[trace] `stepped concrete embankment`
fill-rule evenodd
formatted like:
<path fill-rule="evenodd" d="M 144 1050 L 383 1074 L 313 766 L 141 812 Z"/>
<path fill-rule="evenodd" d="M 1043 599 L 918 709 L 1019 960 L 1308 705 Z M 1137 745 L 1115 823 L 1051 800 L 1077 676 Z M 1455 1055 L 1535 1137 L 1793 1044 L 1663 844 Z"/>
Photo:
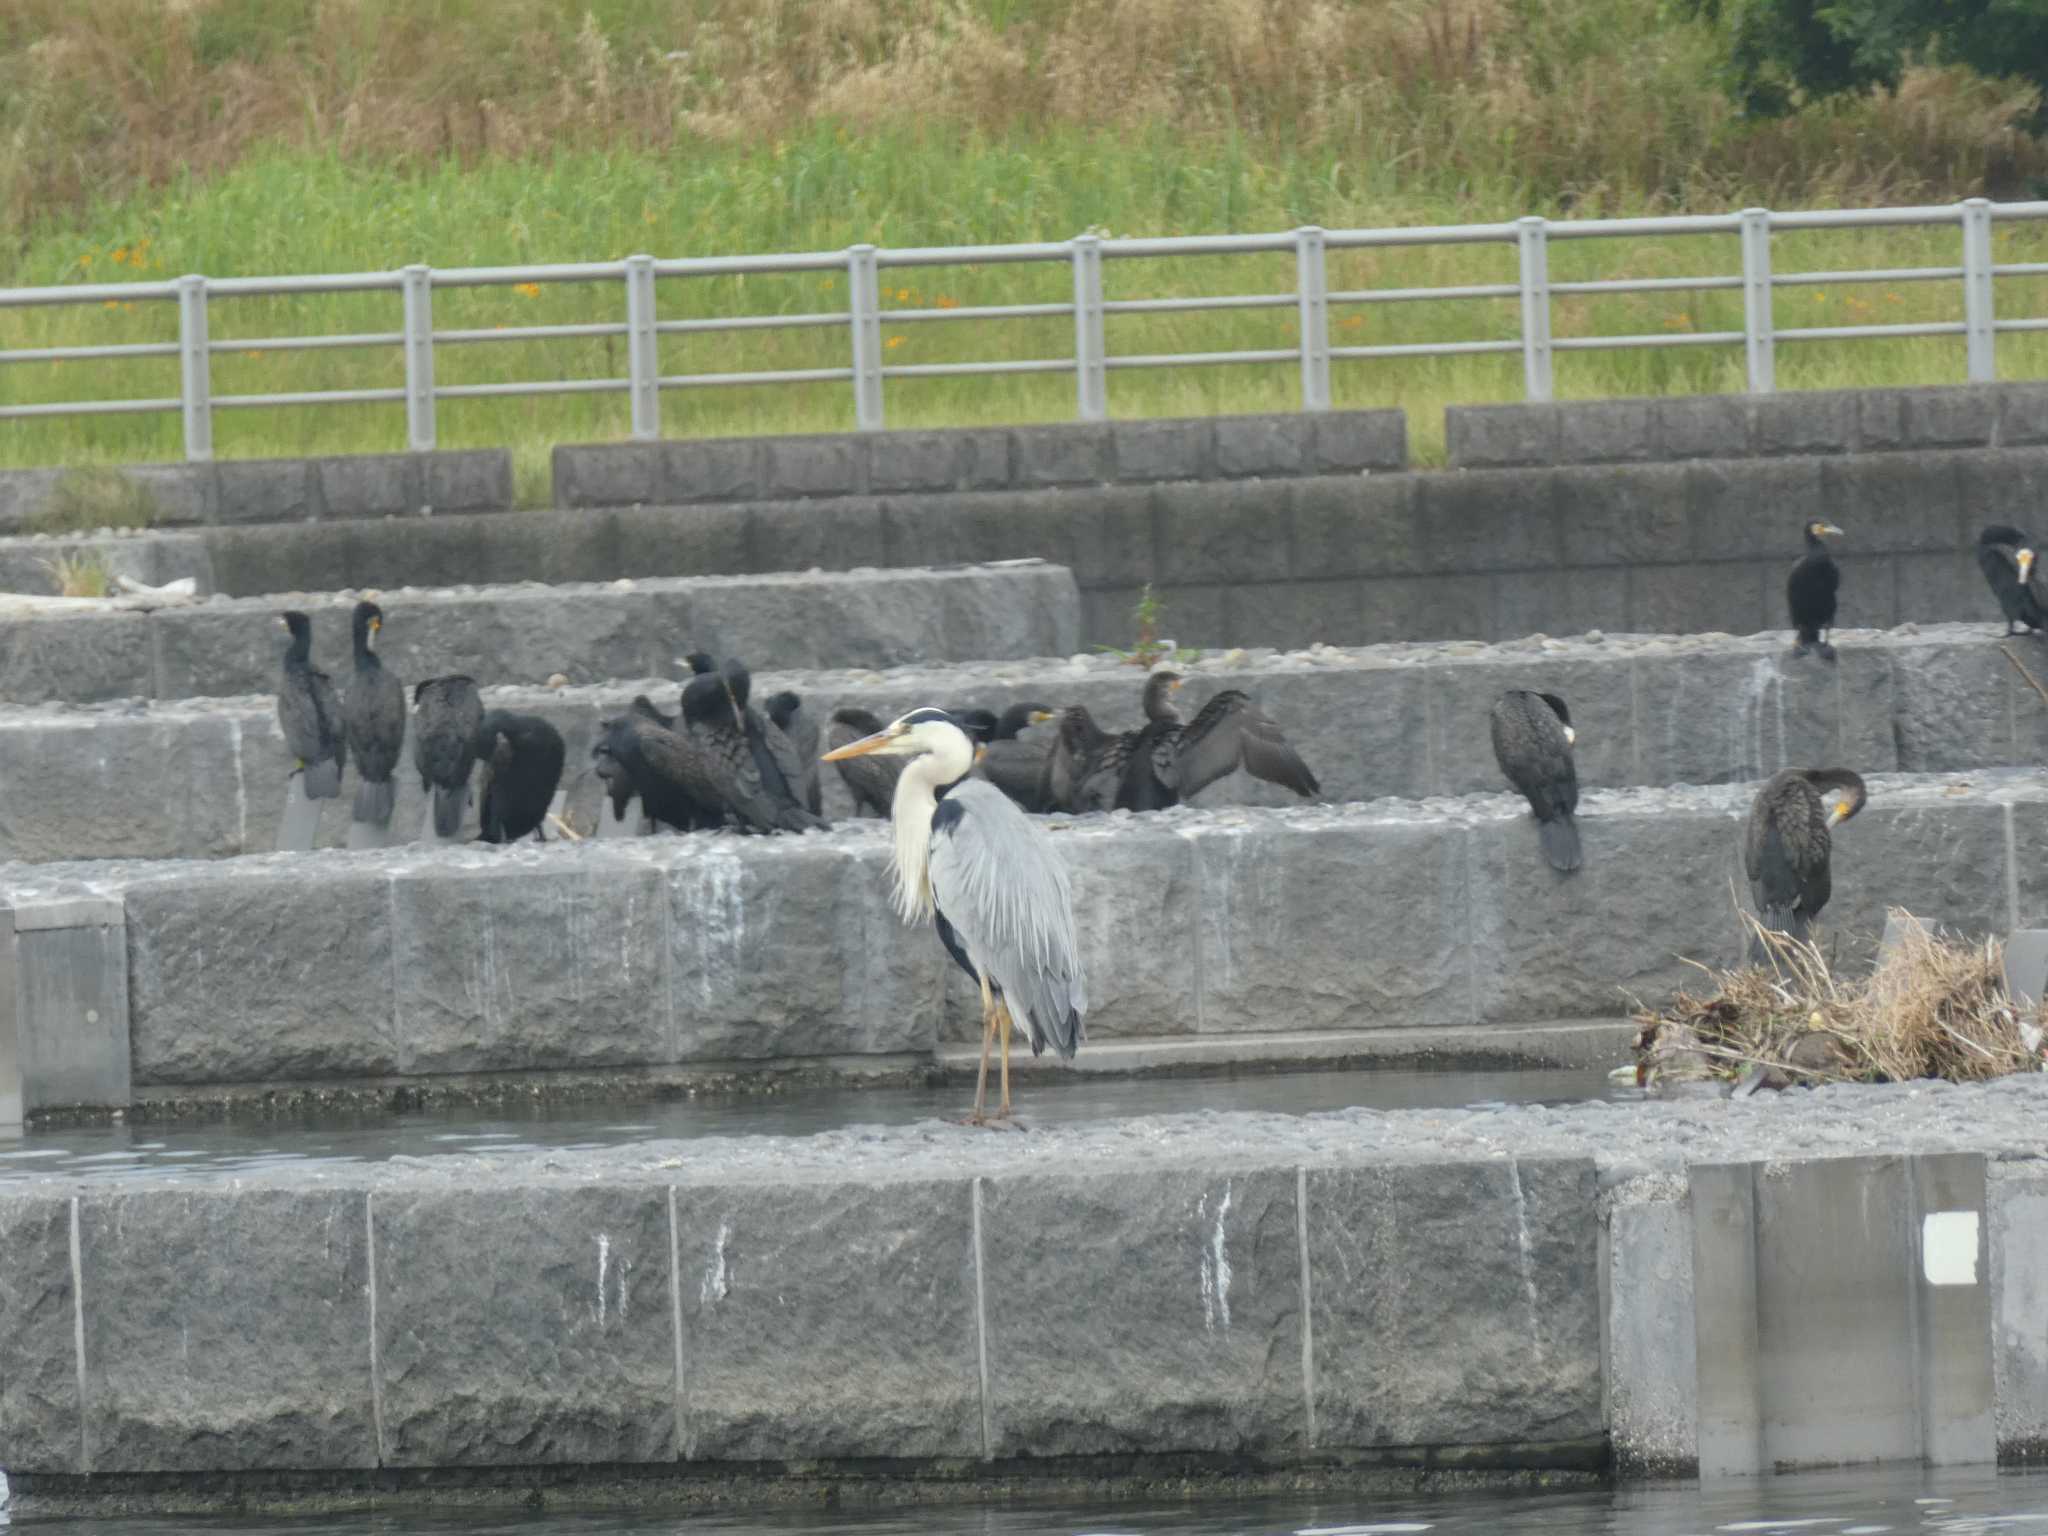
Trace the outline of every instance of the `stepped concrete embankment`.
<path fill-rule="evenodd" d="M 1753 1100 L 1274 1115 L 1208 1114 L 1002 1135 L 945 1125 L 287 1169 L 141 1177 L 117 1187 L 22 1175 L 0 1186 L 0 1458 L 24 1509 L 355 1501 L 453 1484 L 466 1499 L 530 1497 L 537 1480 L 573 1470 L 578 1488 L 656 1500 L 874 1498 L 1285 1474 L 1291 1486 L 1558 1471 L 1728 1469 L 1743 1445 L 1789 1466 L 1914 1454 L 1936 1462 L 2023 1461 L 2048 1443 L 2048 1354 L 2037 1303 L 2048 1276 L 2047 1078 L 1969 1087 L 1832 1088 Z M 1790 1381 L 1757 1341 L 1801 1366 Z"/>
<path fill-rule="evenodd" d="M 887 907 L 887 829 L 872 821 L 794 838 L 705 835 L 562 844 L 11 867 L 3 895 L 41 950 L 18 961 L 19 1028 L 56 1040 L 85 1039 L 89 1012 L 107 1039 L 104 1088 L 69 1101 L 102 1106 L 205 1087 L 406 1080 L 509 1071 L 775 1071 L 929 1064 L 941 1038 L 973 1038 L 979 1012 L 931 933 L 905 928 Z M 1526 807 L 1509 796 L 1053 820 L 1072 879 L 1095 1040 L 1499 1026 L 1622 1014 L 1630 994 L 1653 1000 L 1742 951 L 1740 838 L 1750 787 L 1594 792 L 1581 803 L 1585 869 L 1561 878 L 1544 862 Z M 1836 834 L 1834 898 L 1821 923 L 1847 970 L 1866 962 L 1891 904 L 1967 934 L 2048 923 L 2048 787 L 2020 776 L 1875 777 L 1870 807 Z M 31 1084 L 31 1109 L 60 1102 Z"/>
<path fill-rule="evenodd" d="M 1911 633 L 1842 632 L 1837 663 L 1789 657 L 1782 636 L 1535 639 L 1494 646 L 1448 643 L 1286 653 L 1211 654 L 1185 666 L 1184 713 L 1223 687 L 1245 688 L 1281 725 L 1335 801 L 1480 793 L 1504 786 L 1491 751 L 1486 713 L 1503 687 L 1562 692 L 1573 709 L 1579 779 L 1585 788 L 1752 781 L 1786 766 L 1847 764 L 1862 772 L 1957 772 L 2048 763 L 2048 706 L 2001 651 L 1994 626 L 1947 626 Z M 272 849 L 290 768 L 270 695 L 218 699 L 0 708 L 0 780 L 12 788 L 0 810 L 0 860 L 114 857 L 207 858 Z M 881 670 L 757 671 L 755 697 L 794 687 L 820 723 L 843 703 L 866 707 L 885 719 L 922 704 L 1002 708 L 1014 701 L 1086 704 L 1106 728 L 1134 727 L 1142 674 L 1105 656 L 960 663 Z M 586 831 L 596 826 L 601 784 L 586 770 L 596 723 L 643 692 L 673 710 L 678 684 L 668 677 L 570 688 L 486 687 L 488 704 L 542 714 L 564 733 L 571 823 Z M 1291 793 L 1236 773 L 1202 793 L 1202 806 L 1299 803 Z M 400 773 L 397 827 L 415 829 L 425 812 L 416 774 Z M 851 814 L 840 778 L 829 768 L 821 773 L 828 815 Z M 2048 683 L 2048 648 L 2016 640 L 2011 651 Z M 327 817 L 322 840 L 337 847 L 346 836 L 346 815 Z"/>
<path fill-rule="evenodd" d="M 466 672 L 481 683 L 544 682 L 557 672 L 578 683 L 671 670 L 676 655 L 692 649 L 767 658 L 798 666 L 888 666 L 923 660 L 1020 657 L 1073 651 L 1079 645 L 1078 602 L 1070 571 L 1028 560 L 946 568 L 652 580 L 606 584 L 381 592 L 386 618 L 378 652 L 405 679 Z M 277 618 L 281 608 L 303 608 L 313 617 L 315 662 L 340 680 L 348 672 L 351 593 L 321 592 L 163 607 L 0 617 L 0 698 L 19 703 L 238 695 L 275 688 L 281 653 Z"/>

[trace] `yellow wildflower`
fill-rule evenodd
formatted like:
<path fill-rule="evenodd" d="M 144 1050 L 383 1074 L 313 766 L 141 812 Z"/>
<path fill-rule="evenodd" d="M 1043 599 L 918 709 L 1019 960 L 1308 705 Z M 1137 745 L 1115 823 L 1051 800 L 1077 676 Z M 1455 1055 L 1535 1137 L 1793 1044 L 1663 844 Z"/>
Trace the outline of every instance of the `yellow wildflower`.
<path fill-rule="evenodd" d="M 530 299 L 539 299 L 541 291 L 539 284 L 534 282 L 526 282 L 515 285 L 515 291 Z"/>
<path fill-rule="evenodd" d="M 905 340 L 904 336 L 899 334 L 888 337 L 885 343 L 885 348 L 892 350 L 902 345 Z"/>

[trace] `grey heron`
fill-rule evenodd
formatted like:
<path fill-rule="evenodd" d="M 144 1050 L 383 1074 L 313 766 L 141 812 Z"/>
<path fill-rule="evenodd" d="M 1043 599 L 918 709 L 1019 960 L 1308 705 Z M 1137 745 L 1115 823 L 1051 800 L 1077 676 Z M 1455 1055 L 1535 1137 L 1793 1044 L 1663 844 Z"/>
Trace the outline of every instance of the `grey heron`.
<path fill-rule="evenodd" d="M 1579 795 L 1572 749 L 1576 736 L 1565 701 L 1557 694 L 1511 689 L 1502 693 L 1490 712 L 1490 733 L 1496 761 L 1513 787 L 1527 799 L 1539 823 L 1539 837 L 1546 858 L 1553 868 L 1563 873 L 1581 868 L 1582 852 L 1574 815 Z"/>
<path fill-rule="evenodd" d="M 291 636 L 283 662 L 278 704 L 280 724 L 309 801 L 338 798 L 347 749 L 340 705 L 329 675 L 311 666 L 311 622 L 304 612 L 286 611 L 279 618 Z"/>
<path fill-rule="evenodd" d="M 916 708 L 879 731 L 824 754 L 835 762 L 872 754 L 907 758 L 892 799 L 894 901 L 901 918 L 914 925 L 930 916 L 943 945 L 980 988 L 984 1027 L 973 1123 L 983 1124 L 991 1044 L 1001 1036 L 1001 1099 L 997 1119 L 1010 1115 L 1008 1072 L 1010 1028 L 1027 1032 L 1035 1056 L 1049 1043 L 1069 1060 L 1085 1035 L 1086 998 L 1067 872 L 1044 827 L 1032 820 L 990 783 L 967 776 L 975 761 L 974 743 L 943 709 Z"/>
<path fill-rule="evenodd" d="M 1862 777 L 1847 769 L 1784 769 L 1765 783 L 1754 798 L 1746 828 L 1745 867 L 1762 926 L 1802 941 L 1807 939 L 1811 922 L 1831 898 L 1830 828 L 1855 816 L 1866 805 L 1867 793 Z M 1842 789 L 1846 797 L 1827 807 L 1824 792 Z"/>
<path fill-rule="evenodd" d="M 2048 624 L 2048 584 L 2038 572 L 2036 554 L 2026 533 L 2008 525 L 1994 525 L 1981 530 L 1975 547 L 1978 565 L 1999 602 L 2007 624 L 2006 635 L 2011 637 L 2019 625 L 2038 637 Z"/>

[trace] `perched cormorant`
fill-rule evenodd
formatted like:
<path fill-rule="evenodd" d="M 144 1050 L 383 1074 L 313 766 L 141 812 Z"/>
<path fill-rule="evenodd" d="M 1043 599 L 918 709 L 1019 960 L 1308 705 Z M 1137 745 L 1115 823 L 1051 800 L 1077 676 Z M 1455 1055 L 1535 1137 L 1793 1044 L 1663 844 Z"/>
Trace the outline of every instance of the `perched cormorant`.
<path fill-rule="evenodd" d="M 414 756 L 424 790 L 432 790 L 435 835 L 449 839 L 460 832 L 468 800 L 470 775 L 476 758 L 477 735 L 483 720 L 483 706 L 474 680 L 462 674 L 421 681 L 414 689 Z"/>
<path fill-rule="evenodd" d="M 311 626 L 306 613 L 288 610 L 279 619 L 292 637 L 284 657 L 277 710 L 288 750 L 294 758 L 308 800 L 338 798 L 347 747 L 341 707 L 329 675 L 311 666 Z"/>
<path fill-rule="evenodd" d="M 1538 821 L 1541 846 L 1550 865 L 1561 873 L 1579 869 L 1583 860 L 1574 815 L 1579 794 L 1572 748 L 1576 739 L 1565 700 L 1555 694 L 1515 689 L 1503 693 L 1490 712 L 1490 731 L 1494 752 L 1501 770 L 1516 790 L 1526 797 Z"/>
<path fill-rule="evenodd" d="M 1148 678 L 1142 701 L 1147 723 L 1134 735 L 1114 802 L 1117 808 L 1143 812 L 1175 806 L 1240 767 L 1255 777 L 1309 797 L 1319 792 L 1319 783 L 1274 722 L 1255 707 L 1243 690 L 1225 689 L 1208 700 L 1193 721 L 1184 725 L 1171 697 L 1183 684 L 1180 674 L 1162 670 Z"/>
<path fill-rule="evenodd" d="M 481 841 L 511 844 L 531 832 L 546 842 L 542 827 L 558 787 L 565 758 L 565 746 L 559 731 L 541 716 L 494 709 L 484 715 L 476 737 L 476 755 L 483 766 L 480 799 Z"/>
<path fill-rule="evenodd" d="M 1834 660 L 1835 650 L 1822 636 L 1834 626 L 1840 578 L 1839 568 L 1823 542 L 1825 536 L 1841 536 L 1840 528 L 1822 521 L 1811 521 L 1804 526 L 1806 552 L 1791 570 L 1787 583 L 1788 610 L 1797 635 L 1795 655 L 1804 655 L 1811 648 L 1825 659 Z"/>
<path fill-rule="evenodd" d="M 984 746 L 996 740 L 1002 721 L 995 712 L 981 707 L 955 707 L 945 711 L 953 721 L 969 737 L 970 742 L 978 746 Z"/>
<path fill-rule="evenodd" d="M 729 659 L 723 672 L 694 676 L 682 694 L 683 725 L 708 758 L 726 809 L 744 829 L 763 832 L 808 830 L 828 825 L 801 803 L 802 768 L 784 735 L 749 705 L 750 675 L 738 661 Z"/>
<path fill-rule="evenodd" d="M 1032 700 L 1012 704 L 998 717 L 978 763 L 977 771 L 1027 811 L 1043 812 L 1055 809 L 1043 799 L 1049 746 L 1044 743 L 1019 739 L 1025 729 L 1057 719 L 1049 706 Z"/>
<path fill-rule="evenodd" d="M 815 719 L 803 708 L 800 696 L 796 692 L 784 690 L 765 700 L 765 709 L 769 722 L 786 738 L 800 768 L 802 802 L 813 815 L 822 815 L 822 788 L 820 780 L 820 733 Z"/>
<path fill-rule="evenodd" d="M 402 681 L 383 666 L 371 643 L 383 626 L 383 612 L 375 602 L 358 601 L 352 615 L 354 671 L 342 708 L 349 747 L 358 763 L 359 785 L 353 807 L 353 821 L 387 828 L 396 799 L 392 777 L 400 757 L 405 731 L 407 709 Z"/>
<path fill-rule="evenodd" d="M 626 803 L 638 796 L 644 815 L 677 831 L 714 830 L 723 825 L 725 800 L 716 767 L 693 731 L 679 721 L 665 721 L 656 710 L 641 709 L 637 707 L 601 723 L 593 754 L 598 775 L 606 780 L 616 816 L 623 818 Z"/>
<path fill-rule="evenodd" d="M 872 712 L 853 706 L 842 706 L 833 711 L 825 732 L 826 758 L 837 768 L 854 801 L 856 815 L 888 816 L 903 762 L 891 756 L 861 755 L 844 759 L 836 757 L 837 750 L 881 731 L 884 723 Z"/>
<path fill-rule="evenodd" d="M 1046 756 L 1041 799 L 1048 808 L 1077 814 L 1113 810 L 1137 733 L 1112 734 L 1102 731 L 1084 705 L 1070 705 L 1060 712 L 1055 739 Z"/>
<path fill-rule="evenodd" d="M 974 743 L 944 710 L 921 707 L 867 737 L 835 749 L 827 760 L 844 761 L 872 752 L 908 758 L 892 803 L 895 898 L 900 915 L 914 925 L 929 913 L 948 952 L 979 986 L 984 1020 L 983 1047 L 973 1122 L 983 1122 L 990 1049 L 999 1030 L 1002 1044 L 1002 1096 L 997 1119 L 1009 1115 L 1008 1069 L 1009 1031 L 1013 1024 L 1027 1033 L 1035 1055 L 1048 1043 L 1069 1060 L 1085 1036 L 1086 997 L 1067 871 L 1044 826 L 1031 820 L 993 786 L 968 776 L 974 760 Z"/>
<path fill-rule="evenodd" d="M 1848 769 L 1786 769 L 1771 777 L 1756 794 L 1747 823 L 1744 862 L 1761 926 L 1802 941 L 1808 939 L 1811 922 L 1827 904 L 1831 893 L 1830 828 L 1858 814 L 1868 797 L 1862 777 Z M 1847 795 L 1829 808 L 1823 801 L 1824 792 L 1842 789 Z"/>
<path fill-rule="evenodd" d="M 2006 636 L 2012 636 L 2021 625 L 2038 637 L 2048 624 L 2048 582 L 2039 574 L 2034 550 L 2028 535 L 2008 525 L 1993 525 L 1982 530 L 1976 543 L 1976 559 L 2006 618 Z"/>

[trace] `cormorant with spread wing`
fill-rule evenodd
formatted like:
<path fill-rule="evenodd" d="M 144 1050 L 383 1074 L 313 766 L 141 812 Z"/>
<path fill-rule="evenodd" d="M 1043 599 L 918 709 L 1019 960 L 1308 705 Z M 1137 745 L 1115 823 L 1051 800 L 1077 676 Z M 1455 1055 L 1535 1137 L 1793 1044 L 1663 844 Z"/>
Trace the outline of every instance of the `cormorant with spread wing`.
<path fill-rule="evenodd" d="M 1139 730 L 1129 751 L 1114 806 L 1135 811 L 1159 810 L 1178 804 L 1240 767 L 1255 777 L 1285 787 L 1306 798 L 1319 792 L 1320 784 L 1273 721 L 1256 708 L 1243 690 L 1224 689 L 1208 700 L 1192 722 L 1184 724 L 1171 698 L 1184 681 L 1178 673 L 1160 670 L 1147 680 L 1143 701 L 1147 724 Z"/>
<path fill-rule="evenodd" d="M 752 679 L 739 661 L 729 658 L 723 671 L 694 676 L 682 693 L 682 724 L 708 759 L 725 809 L 744 829 L 763 832 L 821 829 L 828 824 L 800 802 L 803 769 L 784 734 L 747 704 Z"/>

